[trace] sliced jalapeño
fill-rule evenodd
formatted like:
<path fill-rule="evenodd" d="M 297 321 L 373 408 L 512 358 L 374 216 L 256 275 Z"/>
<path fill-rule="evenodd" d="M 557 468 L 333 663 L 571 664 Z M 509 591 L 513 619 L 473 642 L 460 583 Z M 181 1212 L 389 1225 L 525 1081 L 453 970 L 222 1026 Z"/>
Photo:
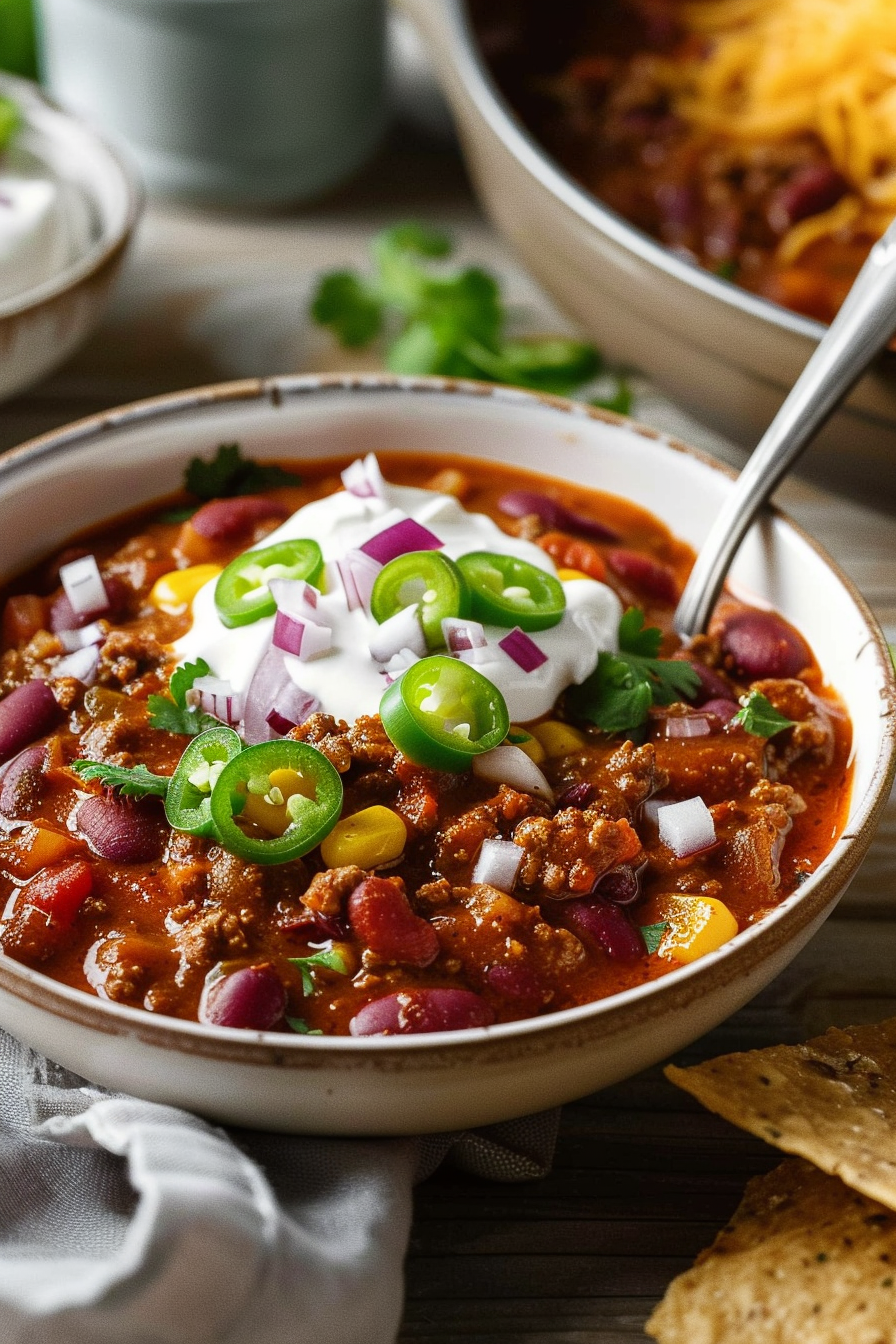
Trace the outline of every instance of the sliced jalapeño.
<path fill-rule="evenodd" d="M 509 715 L 502 693 L 483 675 L 467 664 L 448 656 L 436 655 L 419 660 L 407 669 L 385 692 L 380 705 L 382 723 L 393 744 L 413 763 L 442 771 L 459 772 L 471 768 L 473 757 L 500 745 L 509 730 Z"/>
<path fill-rule="evenodd" d="M 195 737 L 186 748 L 171 779 L 165 799 L 166 818 L 173 829 L 199 836 L 211 836 L 215 834 L 211 811 L 211 795 L 218 778 L 225 765 L 241 753 L 243 744 L 237 733 L 228 727 L 221 725 L 207 730 Z"/>
<path fill-rule="evenodd" d="M 229 628 L 243 626 L 275 613 L 276 604 L 268 588 L 269 582 L 275 578 L 302 580 L 318 585 L 323 569 L 323 557 L 318 543 L 311 539 L 292 539 L 242 553 L 229 563 L 220 575 L 215 588 L 215 605 L 220 621 Z"/>
<path fill-rule="evenodd" d="M 509 627 L 517 626 L 525 631 L 536 631 L 549 628 L 559 623 L 565 611 L 566 599 L 562 585 L 554 576 L 523 559 L 508 555 L 486 552 L 471 552 L 459 558 L 458 565 L 471 591 L 471 617 L 483 623 Z"/>
<path fill-rule="evenodd" d="M 371 595 L 371 615 L 381 623 L 416 602 L 428 648 L 437 649 L 444 646 L 441 623 L 445 617 L 470 616 L 470 596 L 466 582 L 457 564 L 439 551 L 414 551 L 397 557 L 386 564 L 376 578 Z"/>

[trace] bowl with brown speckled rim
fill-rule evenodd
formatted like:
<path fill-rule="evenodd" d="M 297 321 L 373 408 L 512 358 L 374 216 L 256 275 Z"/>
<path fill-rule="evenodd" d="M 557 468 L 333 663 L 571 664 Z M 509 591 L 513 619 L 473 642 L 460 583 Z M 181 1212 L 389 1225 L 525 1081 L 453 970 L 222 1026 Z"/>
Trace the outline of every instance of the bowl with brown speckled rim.
<path fill-rule="evenodd" d="M 749 534 L 731 575 L 736 591 L 777 607 L 809 639 L 827 679 L 840 692 L 854 724 L 853 789 L 847 824 L 819 869 L 769 915 L 717 951 L 657 981 L 585 1006 L 485 1029 L 394 1038 L 319 1038 L 215 1028 L 149 1013 L 92 997 L 0 955 L 0 1026 L 92 1081 L 237 1124 L 297 1132 L 388 1134 L 427 1132 L 492 1122 L 552 1106 L 624 1078 L 679 1049 L 745 1003 L 787 965 L 835 906 L 869 845 L 894 772 L 896 693 L 888 648 L 864 600 L 818 545 L 783 515 L 772 510 Z M 189 459 L 235 439 L 251 457 L 302 462 L 380 449 L 414 456 L 445 452 L 532 469 L 633 499 L 668 523 L 677 535 L 698 548 L 732 483 L 732 473 L 686 446 L 630 421 L 558 398 L 452 380 L 339 375 L 273 378 L 204 388 L 122 407 L 36 439 L 0 459 L 0 527 L 4 580 L 31 565 L 78 530 L 175 491 Z"/>
<path fill-rule="evenodd" d="M 749 451 L 759 440 L 824 333 L 824 324 L 771 302 L 681 258 L 602 203 L 563 169 L 527 130 L 505 100 L 484 60 L 465 0 L 395 0 L 423 35 L 453 114 L 475 190 L 491 219 L 540 283 L 614 361 L 645 372 L 678 403 Z M 896 502 L 896 464 L 892 448 L 896 431 L 896 354 L 879 356 L 845 403 L 820 432 L 798 469 L 840 489 L 892 507 Z"/>
<path fill-rule="evenodd" d="M 142 189 L 126 160 L 98 133 L 79 118 L 58 107 L 35 83 L 0 73 L 0 94 L 14 101 L 22 114 L 22 128 L 16 135 L 28 157 L 45 165 L 49 173 L 80 191 L 90 217 L 90 236 L 83 250 L 65 268 L 38 285 L 0 301 L 0 400 L 17 394 L 51 372 L 83 344 L 100 319 L 142 209 Z"/>

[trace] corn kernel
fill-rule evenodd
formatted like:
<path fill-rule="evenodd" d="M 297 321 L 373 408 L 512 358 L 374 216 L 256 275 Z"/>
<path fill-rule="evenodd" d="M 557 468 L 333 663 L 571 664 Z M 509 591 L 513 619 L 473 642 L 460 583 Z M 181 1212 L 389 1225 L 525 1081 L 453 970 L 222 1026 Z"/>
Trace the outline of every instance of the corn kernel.
<path fill-rule="evenodd" d="M 548 758 L 564 756 L 582 749 L 586 740 L 582 734 L 567 724 L 552 720 L 547 720 L 532 727 L 531 731 L 540 743 Z"/>
<path fill-rule="evenodd" d="M 59 863 L 80 849 L 79 844 L 72 836 L 43 827 L 31 825 L 19 834 L 20 839 L 16 850 L 15 859 L 10 865 L 19 877 L 31 877 L 48 865 Z"/>
<path fill-rule="evenodd" d="M 294 770 L 287 768 L 277 768 L 268 775 L 261 775 L 248 781 L 246 800 L 239 815 L 272 836 L 282 835 L 299 814 L 297 808 L 290 808 L 290 801 L 295 795 L 311 799 L 316 796 L 314 783 Z"/>
<path fill-rule="evenodd" d="M 669 924 L 658 950 L 660 956 L 682 963 L 690 963 L 717 949 L 736 935 L 738 931 L 737 921 L 726 905 L 717 899 L 707 896 L 670 895 L 661 896 L 657 905 L 658 919 Z"/>
<path fill-rule="evenodd" d="M 329 868 L 353 865 L 363 868 L 375 868 L 398 858 L 404 850 L 407 838 L 406 826 L 397 813 L 381 805 L 374 805 L 344 819 L 337 824 L 321 844 L 321 855 Z"/>
<path fill-rule="evenodd" d="M 540 742 L 528 730 L 512 724 L 509 736 L 512 739 L 520 737 L 522 740 L 512 742 L 531 759 L 536 765 L 540 765 L 546 758 L 546 754 Z"/>
<path fill-rule="evenodd" d="M 567 582 L 584 579 L 588 579 L 591 577 L 580 570 L 572 568 L 559 568 L 557 571 L 557 577 L 562 582 Z"/>
<path fill-rule="evenodd" d="M 174 615 L 186 612 L 199 590 L 208 582 L 221 573 L 221 567 L 214 564 L 199 564 L 180 570 L 170 572 L 158 578 L 150 593 L 150 602 L 163 612 Z"/>

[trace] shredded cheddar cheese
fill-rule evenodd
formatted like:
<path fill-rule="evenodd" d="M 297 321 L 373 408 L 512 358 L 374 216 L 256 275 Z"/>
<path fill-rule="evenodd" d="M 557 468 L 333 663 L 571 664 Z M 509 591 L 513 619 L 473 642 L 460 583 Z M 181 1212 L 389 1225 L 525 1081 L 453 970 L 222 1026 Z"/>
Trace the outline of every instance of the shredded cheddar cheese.
<path fill-rule="evenodd" d="M 781 242 L 781 260 L 791 263 L 813 240 L 846 227 L 879 236 L 896 210 L 896 0 L 694 0 L 682 8 L 690 33 L 707 44 L 705 57 L 678 65 L 671 82 L 677 112 L 693 124 L 736 145 L 814 136 L 824 145 L 831 162 L 852 185 L 854 193 L 824 214 L 796 225 Z"/>

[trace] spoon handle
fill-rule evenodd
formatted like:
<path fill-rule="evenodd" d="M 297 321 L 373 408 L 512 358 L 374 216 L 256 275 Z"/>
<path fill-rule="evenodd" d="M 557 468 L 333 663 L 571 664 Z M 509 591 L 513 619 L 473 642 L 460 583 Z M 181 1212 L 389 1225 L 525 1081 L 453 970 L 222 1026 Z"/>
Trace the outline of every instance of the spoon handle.
<path fill-rule="evenodd" d="M 723 505 L 698 556 L 673 618 L 675 629 L 686 638 L 705 630 L 733 558 L 754 518 L 806 446 L 896 330 L 896 220 L 871 251 L 837 315 L 741 473 L 734 490 Z"/>

